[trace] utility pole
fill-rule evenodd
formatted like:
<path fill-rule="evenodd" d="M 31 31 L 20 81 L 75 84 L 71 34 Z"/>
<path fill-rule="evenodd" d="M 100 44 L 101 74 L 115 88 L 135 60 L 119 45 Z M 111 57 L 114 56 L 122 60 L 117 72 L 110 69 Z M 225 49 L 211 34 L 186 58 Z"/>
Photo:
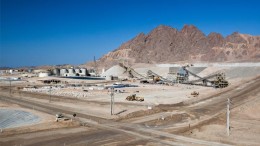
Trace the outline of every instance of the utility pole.
<path fill-rule="evenodd" d="M 10 84 L 9 85 L 9 94 L 11 97 L 11 78 L 9 81 Z"/>
<path fill-rule="evenodd" d="M 49 92 L 50 97 L 49 102 L 51 102 L 51 91 L 52 87 L 50 85 Z"/>
<path fill-rule="evenodd" d="M 227 130 L 226 128 L 227 132 L 228 137 L 230 134 L 230 122 L 229 124 L 230 120 L 230 100 L 228 97 L 227 106 L 227 123 L 226 124 L 227 128 L 226 126 Z"/>
<path fill-rule="evenodd" d="M 110 104 L 111 110 L 111 115 L 113 115 L 114 111 L 114 88 L 112 86 L 110 96 L 111 96 L 111 100 Z"/>

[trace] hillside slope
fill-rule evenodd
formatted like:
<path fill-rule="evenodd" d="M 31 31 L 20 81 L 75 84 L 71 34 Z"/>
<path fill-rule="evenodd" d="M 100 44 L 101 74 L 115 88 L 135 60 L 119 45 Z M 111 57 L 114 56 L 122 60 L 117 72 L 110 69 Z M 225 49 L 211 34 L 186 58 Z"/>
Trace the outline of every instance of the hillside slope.
<path fill-rule="evenodd" d="M 207 36 L 199 30 L 199 29 L 192 25 L 185 25 L 179 32 L 177 29 L 162 25 L 161 25 L 156 28 L 146 35 L 143 33 L 138 34 L 136 37 L 123 44 L 117 49 L 107 54 L 102 57 L 97 61 L 100 66 L 104 66 L 108 67 L 112 65 L 116 64 L 120 62 L 126 61 L 130 63 L 170 63 L 183 61 L 188 62 L 218 62 L 229 61 L 233 62 L 254 61 L 260 61 L 260 36 L 253 36 L 236 32 L 224 38 L 221 34 L 213 32 Z"/>

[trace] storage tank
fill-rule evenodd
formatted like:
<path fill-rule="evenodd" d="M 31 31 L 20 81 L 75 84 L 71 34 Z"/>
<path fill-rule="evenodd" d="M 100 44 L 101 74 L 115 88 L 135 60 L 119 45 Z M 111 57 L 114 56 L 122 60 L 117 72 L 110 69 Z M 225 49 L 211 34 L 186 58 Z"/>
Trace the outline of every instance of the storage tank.
<path fill-rule="evenodd" d="M 68 73 L 70 74 L 74 74 L 75 72 L 73 68 L 69 68 L 71 69 L 68 69 Z"/>
<path fill-rule="evenodd" d="M 53 75 L 58 76 L 60 76 L 60 69 L 59 68 L 55 68 L 53 71 Z"/>
<path fill-rule="evenodd" d="M 79 73 L 77 74 L 81 73 L 81 70 L 80 69 L 75 69 L 75 73 Z"/>
<path fill-rule="evenodd" d="M 60 75 L 63 76 L 67 73 L 68 73 L 67 69 L 61 69 L 60 71 Z"/>
<path fill-rule="evenodd" d="M 82 76 L 86 76 L 87 74 L 87 69 L 83 68 L 79 70 L 81 70 L 80 76 L 81 75 Z"/>

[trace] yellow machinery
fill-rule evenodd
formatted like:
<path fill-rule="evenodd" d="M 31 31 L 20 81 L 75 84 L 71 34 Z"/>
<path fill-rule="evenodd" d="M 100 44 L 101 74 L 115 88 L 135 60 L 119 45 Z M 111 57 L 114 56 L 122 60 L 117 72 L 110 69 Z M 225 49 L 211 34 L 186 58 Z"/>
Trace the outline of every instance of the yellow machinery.
<path fill-rule="evenodd" d="M 131 101 L 140 101 L 140 102 L 144 101 L 144 98 L 143 97 L 139 97 L 135 95 L 137 94 L 133 94 L 131 95 L 126 97 L 126 100 Z"/>

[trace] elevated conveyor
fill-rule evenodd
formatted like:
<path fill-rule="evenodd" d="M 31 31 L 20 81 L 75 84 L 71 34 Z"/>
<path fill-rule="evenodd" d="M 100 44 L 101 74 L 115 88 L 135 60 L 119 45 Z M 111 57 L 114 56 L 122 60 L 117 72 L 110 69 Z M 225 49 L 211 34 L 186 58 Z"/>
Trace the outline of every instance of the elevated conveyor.
<path fill-rule="evenodd" d="M 161 76 L 157 74 L 150 70 L 148 70 L 147 73 L 148 76 L 152 76 L 151 75 L 158 77 L 163 81 L 172 82 L 170 81 L 165 78 L 164 78 Z"/>
<path fill-rule="evenodd" d="M 209 75 L 205 77 L 201 77 L 193 73 L 187 69 L 185 68 L 187 67 L 183 67 L 183 69 L 189 73 L 189 74 L 194 76 L 195 77 L 199 78 L 200 79 L 190 81 L 186 81 L 182 83 L 187 84 L 198 85 L 209 86 L 219 88 L 223 88 L 228 86 L 229 85 L 228 81 L 225 80 L 225 74 L 223 73 L 216 73 Z M 202 84 L 199 84 L 199 82 L 202 82 Z"/>
<path fill-rule="evenodd" d="M 119 65 L 125 69 L 127 73 L 129 73 L 130 76 L 133 77 L 140 79 L 145 79 L 148 78 L 144 76 L 135 71 L 133 68 L 123 65 L 125 64 L 119 63 Z"/>

